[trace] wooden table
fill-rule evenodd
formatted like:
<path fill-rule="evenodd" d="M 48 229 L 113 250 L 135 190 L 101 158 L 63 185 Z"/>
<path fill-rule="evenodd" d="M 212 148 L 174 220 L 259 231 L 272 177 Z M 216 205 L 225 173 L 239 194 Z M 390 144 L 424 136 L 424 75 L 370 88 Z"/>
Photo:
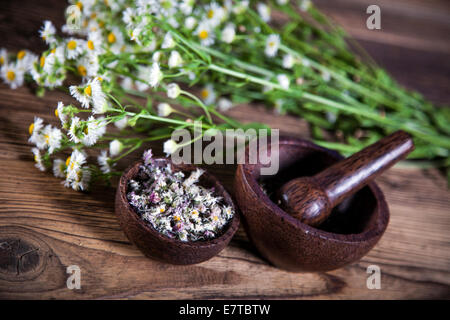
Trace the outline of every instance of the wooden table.
<path fill-rule="evenodd" d="M 241 228 L 226 249 L 209 261 L 193 266 L 172 266 L 147 259 L 129 242 L 121 230 L 113 208 L 114 188 L 104 188 L 85 194 L 65 189 L 59 180 L 34 168 L 28 137 L 28 126 L 35 114 L 56 125 L 52 110 L 62 95 L 56 92 L 48 92 L 44 98 L 38 98 L 27 88 L 11 90 L 1 83 L 0 93 L 0 298 L 46 299 L 51 298 L 105 298 L 156 299 L 209 298 L 373 299 L 450 298 L 450 198 L 444 177 L 438 171 L 396 167 L 378 181 L 387 198 L 391 211 L 391 220 L 387 231 L 377 246 L 359 262 L 333 272 L 301 274 L 290 273 L 274 268 L 261 259 Z M 447 1 L 389 0 L 350 0 L 328 1 L 322 0 L 317 3 L 343 25 L 362 45 L 404 85 L 419 90 L 434 102 L 448 104 L 450 100 L 450 45 L 450 10 Z M 24 48 L 38 51 L 44 48 L 37 33 L 43 19 L 50 19 L 61 25 L 65 2 L 57 0 L 3 1 L 0 16 L 1 45 L 13 50 Z M 282 133 L 308 138 L 305 122 L 287 116 L 277 117 L 258 106 L 240 106 L 229 114 L 244 121 L 260 121 L 282 129 Z M 380 4 L 382 11 L 382 31 L 370 31 L 365 28 L 365 9 L 370 4 Z M 366 267 L 376 263 L 381 269 L 381 290 L 368 290 Z M 81 269 L 81 290 L 69 290 L 66 286 L 68 265 L 78 265 Z M 232 190 L 234 167 L 215 167 L 211 170 Z M 160 144 L 154 144 L 157 153 L 161 153 Z"/>

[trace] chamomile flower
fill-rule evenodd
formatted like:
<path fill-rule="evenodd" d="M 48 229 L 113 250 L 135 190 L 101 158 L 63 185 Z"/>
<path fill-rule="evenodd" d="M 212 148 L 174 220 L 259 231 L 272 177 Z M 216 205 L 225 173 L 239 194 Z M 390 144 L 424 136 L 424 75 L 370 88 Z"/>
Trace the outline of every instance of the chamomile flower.
<path fill-rule="evenodd" d="M 44 24 L 40 30 L 39 29 L 39 33 L 41 37 L 46 43 L 47 44 L 52 44 L 56 42 L 56 36 L 55 38 L 56 33 L 56 29 L 50 20 L 46 20 L 45 19 Z"/>
<path fill-rule="evenodd" d="M 278 75 L 277 76 L 277 80 L 280 85 L 283 89 L 289 89 L 290 81 L 286 74 L 280 74 Z"/>
<path fill-rule="evenodd" d="M 87 50 L 86 51 L 91 54 L 97 55 L 103 53 L 103 51 L 104 51 L 102 47 L 103 41 L 101 34 L 101 32 L 97 31 L 93 32 L 88 33 L 88 38 L 86 42 L 86 46 Z"/>
<path fill-rule="evenodd" d="M 225 98 L 220 98 L 217 104 L 219 111 L 224 112 L 232 108 L 233 106 L 232 102 L 229 99 Z"/>
<path fill-rule="evenodd" d="M 74 59 L 78 57 L 79 55 L 83 53 L 85 45 L 84 44 L 84 40 L 74 38 L 70 38 L 66 40 L 66 57 L 69 59 Z"/>
<path fill-rule="evenodd" d="M 118 140 L 114 140 L 110 142 L 110 144 L 109 149 L 111 157 L 115 157 L 120 154 L 124 147 L 122 143 Z"/>
<path fill-rule="evenodd" d="M 185 26 L 188 30 L 192 30 L 195 26 L 197 24 L 197 20 L 194 17 L 190 16 L 185 19 L 185 24 L 184 24 Z"/>
<path fill-rule="evenodd" d="M 293 66 L 295 61 L 292 55 L 291 54 L 287 54 L 283 56 L 283 60 L 282 63 L 283 67 L 287 69 L 291 69 Z"/>
<path fill-rule="evenodd" d="M 111 159 L 108 155 L 108 154 L 107 150 L 102 150 L 100 154 L 97 158 L 98 163 L 102 172 L 106 174 L 111 172 L 111 164 L 110 166 Z"/>
<path fill-rule="evenodd" d="M 70 181 L 75 179 L 78 177 L 78 173 L 86 162 L 86 156 L 84 152 L 79 150 L 75 149 L 72 153 L 66 160 L 66 168 L 67 166 L 66 175 L 66 179 Z"/>
<path fill-rule="evenodd" d="M 257 10 L 261 18 L 264 22 L 269 22 L 271 18 L 271 12 L 270 7 L 265 4 L 260 2 L 257 6 Z"/>
<path fill-rule="evenodd" d="M 195 32 L 199 39 L 201 44 L 204 46 L 209 46 L 213 44 L 214 44 L 214 38 L 215 36 L 213 31 L 211 27 L 207 22 L 203 21 L 198 26 Z"/>
<path fill-rule="evenodd" d="M 181 56 L 178 51 L 174 50 L 173 50 L 170 55 L 168 62 L 168 63 L 169 68 L 174 68 L 179 67 L 182 65 L 183 61 Z"/>
<path fill-rule="evenodd" d="M 64 128 L 68 120 L 68 114 L 65 113 L 65 107 L 62 101 L 58 102 L 57 106 L 54 112 L 56 117 L 60 119 L 62 128 L 63 126 Z"/>
<path fill-rule="evenodd" d="M 60 159 L 55 159 L 53 162 L 53 172 L 54 176 L 60 178 L 65 178 L 66 176 L 66 172 L 65 174 L 66 169 L 66 165 L 64 160 Z"/>
<path fill-rule="evenodd" d="M 43 130 L 42 133 L 44 137 L 45 144 L 48 148 L 48 153 L 51 154 L 56 150 L 60 148 L 61 147 L 62 133 L 60 129 L 52 127 L 51 125 L 47 125 Z"/>
<path fill-rule="evenodd" d="M 224 18 L 225 16 L 225 12 L 224 8 L 219 5 L 215 2 L 212 2 L 212 3 L 205 6 L 206 18 L 207 23 L 213 28 L 219 25 Z"/>
<path fill-rule="evenodd" d="M 235 28 L 234 24 L 230 23 L 226 25 L 222 32 L 221 39 L 223 41 L 226 43 L 232 43 L 236 35 Z"/>
<path fill-rule="evenodd" d="M 180 4 L 179 3 L 179 7 L 181 11 L 184 15 L 189 15 L 192 13 L 193 7 L 195 4 L 195 0 L 182 0 Z"/>
<path fill-rule="evenodd" d="M 88 54 L 77 60 L 76 64 L 77 70 L 80 76 L 85 77 L 92 77 L 97 75 L 99 68 L 98 56 L 94 54 Z"/>
<path fill-rule="evenodd" d="M 170 115 L 173 111 L 173 110 L 169 104 L 167 103 L 159 103 L 157 107 L 157 113 L 159 117 L 166 117 Z"/>
<path fill-rule="evenodd" d="M 17 54 L 16 65 L 16 69 L 21 72 L 24 73 L 30 70 L 32 66 L 33 63 L 37 60 L 37 56 L 31 52 L 27 50 L 20 50 Z"/>
<path fill-rule="evenodd" d="M 170 139 L 171 140 L 168 140 L 164 143 L 163 148 L 164 154 L 165 152 L 167 157 L 168 156 L 175 152 L 179 147 L 179 146 L 174 140 Z"/>
<path fill-rule="evenodd" d="M 95 144 L 99 138 L 103 136 L 106 131 L 106 124 L 104 120 L 104 118 L 100 118 L 96 119 L 92 116 L 91 115 L 88 119 L 87 124 L 83 132 L 82 143 L 87 146 L 91 146 Z"/>
<path fill-rule="evenodd" d="M 300 0 L 299 5 L 300 10 L 304 12 L 308 10 L 309 9 L 311 5 L 311 1 L 309 0 Z"/>
<path fill-rule="evenodd" d="M 75 116 L 71 119 L 71 123 L 68 131 L 69 139 L 74 142 L 77 143 L 81 142 L 81 121 L 79 117 Z"/>
<path fill-rule="evenodd" d="M 216 98 L 216 95 L 212 84 L 208 84 L 202 89 L 200 93 L 203 101 L 206 105 L 209 105 L 214 103 Z"/>
<path fill-rule="evenodd" d="M 178 84 L 174 83 L 170 83 L 167 87 L 167 96 L 172 99 L 176 99 L 179 95 L 181 92 L 181 90 Z"/>
<path fill-rule="evenodd" d="M 70 86 L 69 89 L 72 96 L 80 102 L 83 108 L 89 108 L 90 104 L 92 104 L 94 114 L 101 114 L 105 112 L 107 108 L 107 103 L 105 95 L 102 90 L 100 82 L 98 78 L 93 78 L 84 85 L 78 86 Z"/>
<path fill-rule="evenodd" d="M 156 62 L 154 62 L 151 67 L 148 77 L 149 77 L 149 83 L 151 87 L 157 87 L 160 82 L 163 78 L 163 73 L 162 73 L 158 63 Z"/>
<path fill-rule="evenodd" d="M 7 50 L 5 48 L 1 48 L 0 51 L 0 67 L 4 65 L 8 64 L 8 57 Z"/>
<path fill-rule="evenodd" d="M 46 166 L 45 165 L 39 149 L 37 148 L 32 148 L 31 150 L 34 156 L 35 165 L 40 171 L 44 171 L 46 170 Z"/>
<path fill-rule="evenodd" d="M 77 191 L 86 191 L 89 187 L 89 185 L 91 177 L 91 173 L 89 169 L 89 168 L 84 167 L 76 171 L 76 178 L 68 180 L 66 179 L 65 187 L 66 186 L 67 187 L 69 183 L 72 188 Z"/>
<path fill-rule="evenodd" d="M 175 41 L 174 41 L 172 36 L 170 32 L 167 32 L 164 37 L 161 47 L 162 49 L 166 49 L 173 48 L 175 45 Z"/>
<path fill-rule="evenodd" d="M 115 54 L 119 54 L 120 52 L 124 51 L 125 48 L 123 35 L 121 31 L 118 27 L 114 27 L 107 35 L 106 38 L 106 42 L 109 46 L 111 51 Z"/>
<path fill-rule="evenodd" d="M 266 42 L 265 50 L 265 54 L 270 57 L 274 57 L 277 53 L 279 48 L 280 42 L 280 38 L 278 34 L 272 34 L 267 37 Z"/>
<path fill-rule="evenodd" d="M 45 141 L 41 133 L 41 131 L 43 127 L 43 121 L 40 117 L 35 117 L 33 123 L 31 123 L 28 129 L 29 131 L 30 137 L 28 141 L 31 143 L 35 144 L 40 149 L 42 149 L 44 145 Z"/>
<path fill-rule="evenodd" d="M 5 83 L 9 85 L 11 89 L 15 89 L 23 85 L 24 79 L 24 71 L 19 68 L 18 68 L 17 64 L 11 63 L 3 65 L 0 71 L 1 72 L 1 76 Z"/>
<path fill-rule="evenodd" d="M 128 124 L 128 118 L 129 117 L 125 116 L 123 118 L 119 120 L 114 122 L 114 124 L 118 129 L 123 130 Z"/>

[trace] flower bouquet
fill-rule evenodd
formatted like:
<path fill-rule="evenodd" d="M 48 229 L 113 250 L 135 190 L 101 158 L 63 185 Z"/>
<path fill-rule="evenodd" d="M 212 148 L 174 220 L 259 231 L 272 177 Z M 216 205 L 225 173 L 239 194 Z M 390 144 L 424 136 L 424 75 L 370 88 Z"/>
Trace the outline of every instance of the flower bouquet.
<path fill-rule="evenodd" d="M 182 146 L 171 138 L 172 131 L 181 128 L 194 130 L 194 122 L 202 121 L 201 131 L 256 127 L 263 124 L 242 124 L 226 115 L 227 110 L 241 103 L 261 102 L 279 114 L 289 114 L 303 118 L 309 123 L 314 141 L 320 145 L 350 154 L 396 130 L 402 129 L 414 136 L 416 149 L 410 158 L 428 160 L 427 164 L 448 168 L 450 144 L 450 112 L 448 108 L 436 108 L 416 93 L 406 91 L 397 84 L 361 50 L 356 54 L 348 48 L 350 40 L 345 33 L 322 14 L 307 0 L 292 2 L 281 0 L 263 2 L 253 1 L 135 0 L 71 0 L 66 12 L 67 20 L 60 33 L 50 21 L 45 21 L 39 33 L 49 49 L 37 55 L 25 49 L 13 55 L 4 49 L 0 51 L 1 77 L 13 90 L 27 81 L 37 84 L 37 95 L 43 95 L 46 90 L 63 90 L 75 98 L 76 103 L 66 105 L 56 101 L 52 111 L 60 121 L 60 127 L 53 127 L 37 117 L 29 127 L 30 141 L 37 167 L 42 171 L 52 168 L 54 175 L 63 179 L 65 186 L 78 190 L 86 190 L 93 181 L 108 181 L 118 173 L 114 167 L 119 160 L 137 150 L 147 141 L 164 140 L 164 152 L 169 155 Z"/>

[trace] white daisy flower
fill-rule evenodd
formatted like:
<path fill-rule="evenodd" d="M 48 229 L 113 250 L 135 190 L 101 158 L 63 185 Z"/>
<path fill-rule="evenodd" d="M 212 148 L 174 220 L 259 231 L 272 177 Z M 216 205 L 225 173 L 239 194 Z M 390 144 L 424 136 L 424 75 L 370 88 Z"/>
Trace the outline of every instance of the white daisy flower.
<path fill-rule="evenodd" d="M 69 128 L 68 133 L 70 140 L 76 143 L 82 142 L 79 136 L 81 134 L 80 131 L 81 125 L 80 118 L 76 116 L 75 116 L 71 119 L 71 123 Z"/>
<path fill-rule="evenodd" d="M 166 117 L 172 113 L 174 111 L 168 103 L 159 103 L 157 107 L 157 113 L 159 117 Z"/>
<path fill-rule="evenodd" d="M 208 84 L 202 89 L 200 93 L 204 103 L 207 105 L 213 104 L 215 102 L 216 96 L 214 89 L 212 84 Z"/>
<path fill-rule="evenodd" d="M 181 56 L 178 51 L 174 50 L 173 50 L 170 55 L 168 62 L 168 63 L 169 68 L 174 68 L 179 67 L 182 65 L 183 61 Z"/>
<path fill-rule="evenodd" d="M 280 74 L 278 75 L 277 76 L 277 80 L 280 85 L 283 89 L 289 89 L 290 83 L 290 81 L 286 74 Z"/>
<path fill-rule="evenodd" d="M 64 160 L 60 159 L 55 159 L 53 162 L 53 172 L 54 176 L 60 178 L 65 178 L 66 176 L 66 172 L 65 174 L 66 169 L 66 165 Z"/>
<path fill-rule="evenodd" d="M 219 25 L 224 18 L 226 13 L 223 7 L 216 3 L 217 2 L 212 2 L 212 3 L 205 6 L 206 16 L 206 20 L 210 26 L 214 28 L 215 27 Z"/>
<path fill-rule="evenodd" d="M 83 48 L 85 47 L 84 42 L 84 40 L 82 40 L 74 38 L 70 38 L 66 40 L 66 55 L 68 59 L 74 59 L 84 52 Z"/>
<path fill-rule="evenodd" d="M 70 185 L 74 190 L 79 191 L 84 191 L 88 189 L 89 188 L 89 184 L 91 177 L 91 173 L 89 169 L 87 168 L 82 168 L 76 171 L 76 178 L 72 179 L 68 181 L 66 180 L 65 186 L 68 187 L 68 183 L 70 183 Z"/>
<path fill-rule="evenodd" d="M 110 46 L 110 50 L 115 54 L 118 54 L 124 51 L 125 47 L 126 47 L 125 44 L 122 32 L 121 31 L 118 27 L 114 27 L 108 34 L 106 38 L 106 43 Z"/>
<path fill-rule="evenodd" d="M 261 18 L 264 22 L 269 22 L 271 18 L 271 12 L 270 7 L 263 3 L 258 3 L 257 8 L 257 10 Z"/>
<path fill-rule="evenodd" d="M 120 153 L 123 149 L 124 146 L 123 145 L 119 140 L 114 140 L 110 142 L 110 144 L 109 149 L 111 157 L 115 157 L 120 154 Z"/>
<path fill-rule="evenodd" d="M 163 49 L 167 49 L 171 48 L 175 46 L 175 41 L 174 41 L 172 36 L 170 32 L 169 33 L 168 31 L 164 37 L 161 47 Z"/>
<path fill-rule="evenodd" d="M 37 56 L 31 52 L 27 50 L 21 50 L 17 53 L 16 68 L 16 69 L 21 71 L 24 73 L 29 71 L 34 63 L 38 60 Z"/>
<path fill-rule="evenodd" d="M 232 43 L 235 37 L 236 31 L 235 33 L 235 28 L 234 24 L 230 23 L 226 25 L 222 32 L 221 39 L 223 41 L 226 43 Z"/>
<path fill-rule="evenodd" d="M 218 104 L 217 104 L 219 111 L 224 112 L 230 109 L 233 105 L 231 101 L 229 99 L 225 98 L 221 98 L 218 100 Z"/>
<path fill-rule="evenodd" d="M 175 152 L 178 148 L 179 147 L 177 143 L 173 140 L 171 139 L 169 140 L 168 140 L 164 143 L 163 148 L 164 154 L 165 152 L 167 157 L 168 156 Z"/>
<path fill-rule="evenodd" d="M 46 20 L 45 19 L 44 24 L 39 31 L 39 33 L 41 37 L 46 43 L 47 44 L 52 44 L 56 42 L 56 36 L 55 38 L 56 33 L 56 29 L 50 20 Z"/>
<path fill-rule="evenodd" d="M 161 58 L 162 54 L 162 52 L 161 51 L 157 51 L 153 53 L 152 57 L 152 61 L 155 62 L 159 62 Z"/>
<path fill-rule="evenodd" d="M 62 101 L 58 102 L 57 107 L 54 112 L 56 117 L 60 119 L 62 127 L 64 127 L 66 124 L 68 120 L 68 116 L 64 111 L 64 105 Z"/>
<path fill-rule="evenodd" d="M 193 7 L 195 4 L 195 0 L 182 0 L 180 4 L 179 3 L 179 7 L 181 11 L 184 15 L 189 15 L 192 13 Z"/>
<path fill-rule="evenodd" d="M 69 180 L 77 179 L 78 177 L 78 173 L 82 167 L 86 162 L 86 155 L 81 151 L 77 150 L 73 150 L 72 154 L 67 158 L 66 162 L 67 170 L 66 175 L 66 179 Z"/>
<path fill-rule="evenodd" d="M 5 48 L 1 48 L 0 51 L 0 67 L 8 63 L 8 57 L 7 50 Z"/>
<path fill-rule="evenodd" d="M 43 148 L 45 144 L 45 140 L 42 134 L 41 135 L 41 131 L 43 127 L 43 120 L 38 117 L 34 117 L 34 122 L 30 124 L 29 129 L 29 131 L 30 137 L 28 141 L 31 143 L 35 144 L 39 149 Z"/>
<path fill-rule="evenodd" d="M 151 87 L 155 87 L 158 86 L 158 85 L 163 78 L 163 74 L 160 69 L 159 64 L 156 62 L 154 62 L 151 67 L 149 74 L 149 83 Z"/>
<path fill-rule="evenodd" d="M 84 56 L 80 59 L 78 59 L 76 64 L 77 66 L 77 70 L 80 76 L 85 77 L 93 77 L 97 75 L 99 68 L 98 56 L 94 54 L 89 54 Z"/>
<path fill-rule="evenodd" d="M 299 5 L 300 10 L 304 12 L 308 10 L 311 5 L 311 1 L 309 0 L 300 0 Z"/>
<path fill-rule="evenodd" d="M 32 148 L 31 150 L 34 156 L 35 165 L 39 170 L 44 171 L 46 170 L 46 168 L 39 150 L 38 148 Z"/>
<path fill-rule="evenodd" d="M 172 83 L 167 86 L 167 96 L 172 99 L 176 99 L 179 95 L 181 91 L 180 87 L 176 83 Z"/>
<path fill-rule="evenodd" d="M 102 150 L 100 154 L 97 158 L 98 163 L 102 172 L 106 174 L 111 172 L 111 168 L 110 163 L 111 160 L 108 155 L 107 150 Z"/>
<path fill-rule="evenodd" d="M 52 128 L 52 126 L 51 125 L 47 125 L 44 129 L 42 133 L 44 137 L 45 141 L 45 146 L 48 146 L 48 150 L 49 154 L 52 154 L 55 150 L 61 148 L 62 132 L 57 128 Z"/>
<path fill-rule="evenodd" d="M 203 46 L 210 46 L 210 45 L 214 44 L 214 38 L 215 36 L 213 31 L 208 23 L 204 21 L 199 24 L 195 32 L 195 34 L 199 37 L 200 41 Z"/>
<path fill-rule="evenodd" d="M 114 124 L 118 129 L 123 130 L 126 126 L 127 128 L 128 122 L 128 117 L 126 116 L 124 117 L 123 118 L 119 120 L 114 122 Z"/>
<path fill-rule="evenodd" d="M 10 63 L 11 64 L 7 64 L 3 65 L 0 71 L 1 72 L 1 76 L 5 83 L 9 85 L 11 89 L 15 89 L 23 85 L 24 79 L 24 71 L 18 68 L 16 64 Z"/>
<path fill-rule="evenodd" d="M 123 11 L 122 17 L 122 21 L 129 26 L 131 26 L 133 23 L 134 18 L 135 20 L 136 14 L 136 13 L 134 9 L 129 7 L 128 6 L 124 12 Z"/>
<path fill-rule="evenodd" d="M 291 69 L 293 66 L 295 61 L 292 55 L 291 54 L 287 54 L 283 56 L 283 60 L 282 63 L 283 67 L 287 69 Z"/>
<path fill-rule="evenodd" d="M 88 53 L 97 55 L 103 53 L 103 47 L 102 49 L 103 39 L 100 31 L 94 31 L 96 32 L 91 32 L 88 34 L 88 38 L 86 43 L 87 51 Z"/>
<path fill-rule="evenodd" d="M 194 17 L 190 16 L 185 19 L 185 26 L 188 30 L 192 30 L 195 26 L 197 22 L 197 21 Z"/>
<path fill-rule="evenodd" d="M 280 38 L 278 34 L 272 34 L 267 37 L 266 41 L 265 54 L 270 57 L 272 57 L 276 55 L 279 48 L 280 42 Z"/>
<path fill-rule="evenodd" d="M 92 116 L 90 116 L 87 121 L 87 125 L 84 130 L 84 134 L 82 139 L 82 143 L 87 146 L 91 146 L 95 144 L 99 138 L 103 136 L 106 131 L 106 123 L 104 122 L 104 118 L 100 118 L 96 119 Z"/>

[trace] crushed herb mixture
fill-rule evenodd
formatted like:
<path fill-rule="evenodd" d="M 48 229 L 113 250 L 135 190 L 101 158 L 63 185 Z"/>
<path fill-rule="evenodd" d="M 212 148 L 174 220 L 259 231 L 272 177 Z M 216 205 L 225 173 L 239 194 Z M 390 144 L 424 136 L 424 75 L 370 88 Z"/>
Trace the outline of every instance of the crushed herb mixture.
<path fill-rule="evenodd" d="M 153 162 L 151 149 L 143 154 L 144 164 L 140 166 L 140 171 L 135 179 L 131 179 L 128 183 L 127 200 L 144 221 L 148 222 L 154 229 L 170 238 L 174 238 L 183 241 L 192 241 L 207 240 L 215 238 L 221 234 L 224 228 L 234 215 L 234 209 L 230 206 L 226 206 L 221 197 L 214 196 L 214 188 L 207 189 L 197 184 L 204 170 L 198 169 L 194 171 L 186 178 L 184 173 L 180 171 L 174 172 L 169 164 L 164 167 L 158 167 Z"/>

